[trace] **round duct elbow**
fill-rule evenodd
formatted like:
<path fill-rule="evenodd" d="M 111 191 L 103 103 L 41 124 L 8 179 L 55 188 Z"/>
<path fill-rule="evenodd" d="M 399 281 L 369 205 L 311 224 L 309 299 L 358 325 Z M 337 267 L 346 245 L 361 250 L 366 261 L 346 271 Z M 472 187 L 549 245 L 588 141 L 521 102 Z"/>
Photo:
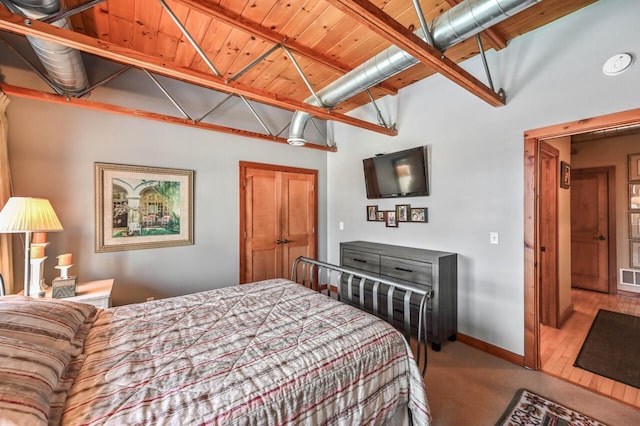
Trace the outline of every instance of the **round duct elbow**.
<path fill-rule="evenodd" d="M 306 140 L 304 138 L 298 137 L 291 137 L 287 139 L 288 144 L 292 146 L 303 146 L 306 144 Z"/>

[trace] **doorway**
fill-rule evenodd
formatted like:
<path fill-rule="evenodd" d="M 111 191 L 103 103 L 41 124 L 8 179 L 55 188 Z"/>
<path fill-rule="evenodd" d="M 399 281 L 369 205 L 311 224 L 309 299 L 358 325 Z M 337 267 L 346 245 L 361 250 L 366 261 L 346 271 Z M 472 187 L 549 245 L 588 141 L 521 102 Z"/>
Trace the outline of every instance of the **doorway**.
<path fill-rule="evenodd" d="M 317 170 L 312 170 L 240 161 L 240 283 L 245 283 L 274 278 L 289 278 L 293 262 L 300 256 L 315 258 L 317 251 Z"/>
<path fill-rule="evenodd" d="M 540 369 L 540 290 L 541 264 L 539 232 L 540 228 L 539 194 L 540 188 L 540 146 L 542 140 L 640 124 L 640 108 L 628 111 L 532 130 L 525 132 L 524 150 L 524 268 L 525 328 L 524 332 L 525 344 L 524 365 L 534 369 Z"/>
<path fill-rule="evenodd" d="M 616 254 L 615 167 L 598 167 L 574 170 L 572 174 L 571 205 L 571 281 L 573 287 L 605 293 L 615 294 L 617 289 L 616 282 Z"/>

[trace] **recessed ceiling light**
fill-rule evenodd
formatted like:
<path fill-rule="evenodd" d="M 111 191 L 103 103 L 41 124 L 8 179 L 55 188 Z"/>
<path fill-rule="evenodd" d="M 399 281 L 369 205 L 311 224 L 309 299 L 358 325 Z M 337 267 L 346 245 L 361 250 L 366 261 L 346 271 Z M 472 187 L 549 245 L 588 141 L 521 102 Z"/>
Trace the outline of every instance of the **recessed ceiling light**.
<path fill-rule="evenodd" d="M 614 76 L 619 74 L 623 72 L 631 66 L 633 60 L 632 56 L 628 53 L 621 53 L 613 56 L 608 59 L 605 62 L 603 66 L 602 71 L 605 75 L 610 76 Z"/>

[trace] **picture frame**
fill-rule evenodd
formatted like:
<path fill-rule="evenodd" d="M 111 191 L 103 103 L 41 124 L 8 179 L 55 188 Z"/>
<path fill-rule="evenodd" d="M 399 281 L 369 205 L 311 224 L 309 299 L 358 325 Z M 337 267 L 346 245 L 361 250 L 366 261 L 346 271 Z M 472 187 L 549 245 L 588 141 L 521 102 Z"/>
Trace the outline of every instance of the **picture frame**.
<path fill-rule="evenodd" d="M 408 204 L 398 204 L 400 205 L 396 205 L 396 217 L 398 222 L 409 222 L 410 220 L 410 205 Z"/>
<path fill-rule="evenodd" d="M 410 221 L 413 222 L 418 222 L 427 223 L 428 221 L 428 209 L 423 207 L 418 207 L 420 208 L 411 208 L 410 211 Z"/>
<path fill-rule="evenodd" d="M 629 183 L 628 186 L 629 187 L 628 192 L 628 202 L 629 202 L 628 206 L 629 210 L 640 210 L 640 183 Z"/>
<path fill-rule="evenodd" d="M 179 246 L 194 244 L 193 235 L 193 191 L 194 171 L 190 170 L 105 163 L 95 162 L 94 166 L 95 188 L 95 252 L 106 252 Z"/>
<path fill-rule="evenodd" d="M 378 221 L 381 222 L 386 222 L 386 218 L 385 211 L 381 211 L 379 209 L 377 213 L 378 217 Z"/>
<path fill-rule="evenodd" d="M 571 168 L 569 163 L 562 161 L 561 160 L 560 171 L 560 187 L 564 189 L 569 189 L 570 187 L 570 176 Z"/>
<path fill-rule="evenodd" d="M 640 212 L 629 212 L 629 239 L 640 239 Z"/>
<path fill-rule="evenodd" d="M 386 211 L 385 213 L 385 217 L 386 227 L 398 227 L 398 223 L 395 209 L 394 211 Z"/>
<path fill-rule="evenodd" d="M 379 220 L 378 215 L 378 206 L 376 205 L 371 205 L 367 206 L 367 221 L 377 221 Z"/>
<path fill-rule="evenodd" d="M 640 181 L 640 153 L 634 154 L 628 154 L 628 180 L 631 182 L 636 181 Z"/>
<path fill-rule="evenodd" d="M 640 268 L 640 241 L 630 241 L 630 267 L 633 268 Z"/>

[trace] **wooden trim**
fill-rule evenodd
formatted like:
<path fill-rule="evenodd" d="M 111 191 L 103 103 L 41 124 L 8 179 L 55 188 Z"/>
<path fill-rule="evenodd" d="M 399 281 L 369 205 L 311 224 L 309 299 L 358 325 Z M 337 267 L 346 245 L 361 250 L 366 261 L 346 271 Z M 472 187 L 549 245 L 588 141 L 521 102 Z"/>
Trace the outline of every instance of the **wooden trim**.
<path fill-rule="evenodd" d="M 314 215 L 314 229 L 316 234 L 314 252 L 316 258 L 318 255 L 318 198 L 319 194 L 318 183 L 318 170 L 286 166 L 251 162 L 239 161 L 239 192 L 240 196 L 239 209 L 239 264 L 240 268 L 239 275 L 239 283 L 245 283 L 244 270 L 245 272 L 245 260 L 244 256 L 245 250 L 245 240 L 244 235 L 246 227 L 245 218 L 245 190 L 244 183 L 247 169 L 258 169 L 275 171 L 313 175 L 314 195 L 314 203 L 313 207 Z"/>
<path fill-rule="evenodd" d="M 550 305 L 553 309 L 552 316 L 548 325 L 557 329 L 560 323 L 559 318 L 560 315 L 559 310 L 559 264 L 560 260 L 559 253 L 559 230 L 558 171 L 560 168 L 560 151 L 545 141 L 541 141 L 539 145 L 540 162 L 543 159 L 553 159 L 555 163 L 553 172 L 555 177 L 553 187 L 540 187 L 538 199 L 539 205 L 538 212 L 540 212 L 540 199 L 547 200 L 546 196 L 553 196 L 552 203 L 553 207 L 552 217 L 541 216 L 538 220 L 538 231 L 537 236 L 540 241 L 541 235 L 548 236 L 546 226 L 553 226 L 555 230 L 553 237 L 553 241 L 549 240 L 548 243 L 553 243 L 553 251 L 555 255 L 555 275 L 554 286 L 551 292 L 540 291 L 542 301 L 539 301 L 539 307 L 544 312 L 546 306 Z M 540 177 L 537 182 L 540 186 L 543 179 Z M 542 257 L 540 253 L 538 260 Z M 537 244 L 542 247 L 542 243 Z M 549 290 L 548 285 L 545 289 Z M 542 190 L 546 188 L 547 192 Z"/>
<path fill-rule="evenodd" d="M 480 98 L 491 105 L 496 106 L 505 106 L 505 100 L 475 77 L 463 69 L 436 49 L 427 43 L 367 0 L 328 0 L 329 3 L 368 27 L 374 32 L 413 56 L 421 62 Z"/>
<path fill-rule="evenodd" d="M 457 332 L 457 340 L 474 348 L 482 351 L 517 365 L 522 366 L 524 365 L 524 361 L 523 357 L 519 355 L 483 341 L 467 335 Z"/>
<path fill-rule="evenodd" d="M 29 20 L 30 24 L 26 24 L 24 18 L 11 13 L 4 8 L 0 8 L 0 29 L 23 35 L 29 35 L 57 43 L 116 62 L 127 64 L 175 79 L 221 92 L 241 95 L 258 102 L 291 111 L 303 111 L 322 119 L 336 121 L 364 129 L 391 136 L 397 136 L 397 130 L 389 128 L 352 117 L 277 94 L 254 88 L 235 81 L 229 81 L 217 76 L 198 72 L 172 64 L 159 58 L 128 49 L 112 43 L 60 28 L 35 20 Z"/>
<path fill-rule="evenodd" d="M 290 39 L 285 35 L 272 30 L 257 23 L 249 20 L 234 12 L 224 8 L 216 4 L 210 0 L 178 0 L 176 1 L 226 24 L 276 44 L 286 45 L 291 50 L 307 59 L 325 66 L 341 73 L 348 73 L 351 69 L 332 58 L 312 49 L 300 44 L 294 39 Z M 387 94 L 396 95 L 398 90 L 387 83 L 382 83 L 376 86 Z"/>
<path fill-rule="evenodd" d="M 212 131 L 229 134 L 283 144 L 288 144 L 286 138 L 272 136 L 255 132 L 236 129 L 215 124 L 199 122 L 183 118 L 177 117 L 135 109 L 112 105 L 81 98 L 76 98 L 30 89 L 18 87 L 0 83 L 0 88 L 5 94 L 22 98 L 81 108 L 103 112 L 118 114 L 136 118 L 139 118 L 177 125 L 196 128 L 203 130 Z M 306 144 L 302 147 L 332 152 L 336 152 L 338 148 L 312 144 Z"/>
<path fill-rule="evenodd" d="M 524 248 L 524 302 L 525 326 L 524 335 L 525 345 L 524 366 L 539 370 L 540 357 L 539 350 L 539 337 L 538 296 L 539 287 L 538 278 L 538 266 L 536 253 L 537 243 L 537 206 L 536 202 L 538 166 L 538 158 L 537 147 L 539 140 L 609 129 L 624 126 L 640 124 L 640 108 L 634 109 L 542 128 L 530 130 L 524 132 Z"/>

